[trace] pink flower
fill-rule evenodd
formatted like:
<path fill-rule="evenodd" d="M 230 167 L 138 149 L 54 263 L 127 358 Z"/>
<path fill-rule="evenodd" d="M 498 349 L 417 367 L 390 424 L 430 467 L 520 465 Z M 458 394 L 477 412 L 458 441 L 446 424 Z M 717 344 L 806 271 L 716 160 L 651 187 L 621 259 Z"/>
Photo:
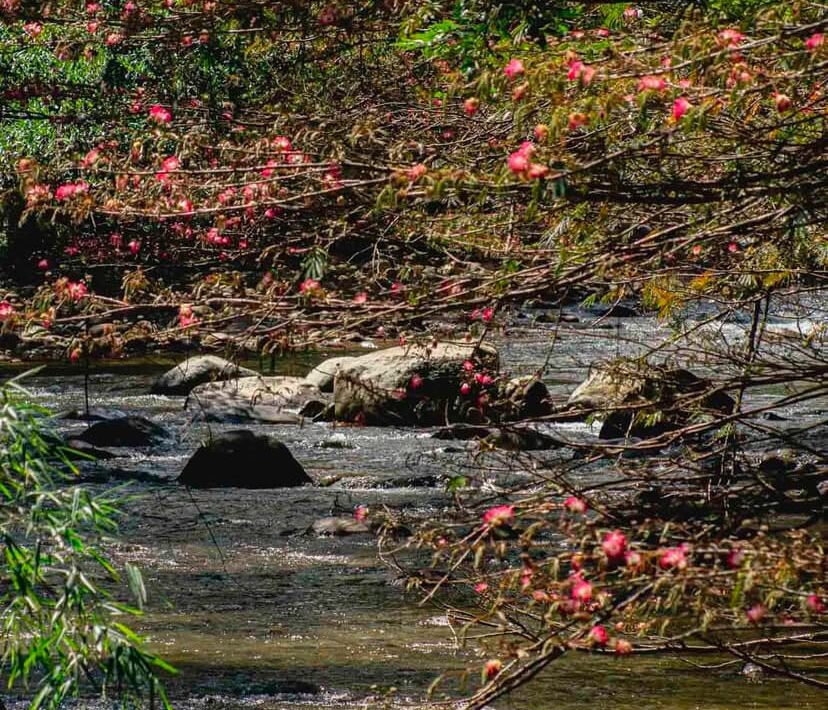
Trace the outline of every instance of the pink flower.
<path fill-rule="evenodd" d="M 574 112 L 569 114 L 568 121 L 568 127 L 570 131 L 576 130 L 580 127 L 588 123 L 588 118 L 585 113 L 579 112 Z"/>
<path fill-rule="evenodd" d="M 549 167 L 545 165 L 537 163 L 531 163 L 527 172 L 527 176 L 531 179 L 541 179 L 547 176 L 549 172 Z"/>
<path fill-rule="evenodd" d="M 633 551 L 629 551 L 624 555 L 624 560 L 627 567 L 631 569 L 636 569 L 640 568 L 643 564 L 643 560 L 641 556 L 638 552 Z"/>
<path fill-rule="evenodd" d="M 533 130 L 533 134 L 538 142 L 545 142 L 548 137 L 549 133 L 549 127 L 545 124 L 537 124 Z"/>
<path fill-rule="evenodd" d="M 367 506 L 363 505 L 358 505 L 354 510 L 353 515 L 354 519 L 361 522 L 367 518 L 369 513 Z"/>
<path fill-rule="evenodd" d="M 573 60 L 569 65 L 569 69 L 566 77 L 571 81 L 579 80 L 585 85 L 590 83 L 595 73 L 595 69 L 579 60 Z"/>
<path fill-rule="evenodd" d="M 524 73 L 524 67 L 523 63 L 520 59 L 512 58 L 503 69 L 504 74 L 511 80 L 513 80 L 518 76 Z"/>
<path fill-rule="evenodd" d="M 139 253 L 141 246 L 141 241 L 134 239 L 127 244 L 129 250 L 132 255 L 136 255 Z"/>
<path fill-rule="evenodd" d="M 641 92 L 649 90 L 658 91 L 660 92 L 665 90 L 667 85 L 665 80 L 663 77 L 652 75 L 648 75 L 641 78 L 638 85 L 638 91 Z"/>
<path fill-rule="evenodd" d="M 488 590 L 489 585 L 485 582 L 479 582 L 474 586 L 474 590 L 476 593 L 481 594 Z"/>
<path fill-rule="evenodd" d="M 413 166 L 408 170 L 407 175 L 408 178 L 411 182 L 415 182 L 427 172 L 427 167 L 423 164 L 418 164 Z"/>
<path fill-rule="evenodd" d="M 792 103 L 790 98 L 786 95 L 781 93 L 776 92 L 773 94 L 773 98 L 777 111 L 781 113 L 786 111 L 790 109 Z"/>
<path fill-rule="evenodd" d="M 474 363 L 470 360 L 465 360 L 463 364 L 463 370 L 467 372 L 473 372 L 475 368 L 475 367 Z"/>
<path fill-rule="evenodd" d="M 56 189 L 55 194 L 55 198 L 59 201 L 64 201 L 69 199 L 75 195 L 76 189 L 76 185 L 71 183 L 67 183 L 60 186 Z"/>
<path fill-rule="evenodd" d="M 471 385 L 465 382 L 460 385 L 460 391 L 461 395 L 466 396 L 468 396 L 471 392 Z"/>
<path fill-rule="evenodd" d="M 684 97 L 679 97 L 674 102 L 672 110 L 672 116 L 675 121 L 680 120 L 692 106 L 688 99 Z"/>
<path fill-rule="evenodd" d="M 529 157 L 523 151 L 519 150 L 509 155 L 508 162 L 508 167 L 510 171 L 517 175 L 520 175 L 524 173 L 528 170 L 530 163 Z"/>
<path fill-rule="evenodd" d="M 747 618 L 751 623 L 758 624 L 764 619 L 767 613 L 767 609 L 761 604 L 756 604 L 747 610 L 746 614 Z"/>
<path fill-rule="evenodd" d="M 172 120 L 172 113 L 160 104 L 156 104 L 152 106 L 151 105 L 148 116 L 149 120 L 159 124 L 169 124 Z"/>
<path fill-rule="evenodd" d="M 720 44 L 726 47 L 735 47 L 739 45 L 744 38 L 744 35 L 737 30 L 730 28 L 720 31 L 717 37 Z"/>
<path fill-rule="evenodd" d="M 815 33 L 808 38 L 805 42 L 805 46 L 808 51 L 815 51 L 824 44 L 824 34 L 820 33 Z"/>
<path fill-rule="evenodd" d="M 410 389 L 415 390 L 420 389 L 424 383 L 424 379 L 420 375 L 416 374 L 410 378 L 409 385 Z"/>
<path fill-rule="evenodd" d="M 465 114 L 470 117 L 474 115 L 478 111 L 480 103 L 479 99 L 475 97 L 470 97 L 465 100 L 463 105 Z"/>
<path fill-rule="evenodd" d="M 353 298 L 353 304 L 365 304 L 368 300 L 368 294 L 365 292 L 358 292 Z"/>
<path fill-rule="evenodd" d="M 319 289 L 320 285 L 319 281 L 309 277 L 307 278 L 300 284 L 299 289 L 300 293 L 307 294 L 313 293 Z"/>
<path fill-rule="evenodd" d="M 823 614 L 826 610 L 826 604 L 820 596 L 812 593 L 807 596 L 806 601 L 806 605 L 809 610 L 810 611 L 817 614 Z"/>
<path fill-rule="evenodd" d="M 588 640 L 594 645 L 602 647 L 607 645 L 609 638 L 606 628 L 602 625 L 596 625 L 589 631 Z"/>
<path fill-rule="evenodd" d="M 484 674 L 487 679 L 492 679 L 496 677 L 501 671 L 502 667 L 502 663 L 499 659 L 494 659 L 486 662 L 484 669 Z"/>
<path fill-rule="evenodd" d="M 615 654 L 620 656 L 627 655 L 631 654 L 633 650 L 632 644 L 628 641 L 624 639 L 616 639 L 614 647 Z"/>
<path fill-rule="evenodd" d="M 14 314 L 15 310 L 11 303 L 5 300 L 0 303 L 0 322 L 4 322 L 10 319 Z"/>
<path fill-rule="evenodd" d="M 606 28 L 599 28 L 595 30 L 595 35 L 598 37 L 605 38 L 610 36 L 610 31 Z"/>
<path fill-rule="evenodd" d="M 494 315 L 494 307 L 485 307 L 481 313 L 481 317 L 484 322 L 490 322 Z"/>
<path fill-rule="evenodd" d="M 284 136 L 277 136 L 272 140 L 272 144 L 275 149 L 281 152 L 288 152 L 292 150 L 292 145 L 291 141 L 288 137 Z"/>
<path fill-rule="evenodd" d="M 681 547 L 666 548 L 661 554 L 658 563 L 660 568 L 665 569 L 671 569 L 673 568 L 681 570 L 685 569 L 687 565 L 685 550 Z"/>
<path fill-rule="evenodd" d="M 588 507 L 586 503 L 581 499 L 575 496 L 570 496 L 564 500 L 563 506 L 566 510 L 573 513 L 582 514 L 586 512 Z"/>
<path fill-rule="evenodd" d="M 24 24 L 23 28 L 25 33 L 33 39 L 37 37 L 41 34 L 43 30 L 43 26 L 38 22 L 31 22 Z"/>
<path fill-rule="evenodd" d="M 486 510 L 482 517 L 484 524 L 489 527 L 497 527 L 511 523 L 515 517 L 515 509 L 513 505 L 499 505 Z"/>
<path fill-rule="evenodd" d="M 88 292 L 84 282 L 68 282 L 66 285 L 66 292 L 71 299 L 76 302 L 80 300 L 86 296 Z"/>
<path fill-rule="evenodd" d="M 45 259 L 40 259 L 37 264 L 37 268 L 40 270 L 44 271 L 48 269 L 49 268 L 49 264 L 48 260 L 44 258 Z"/>
<path fill-rule="evenodd" d="M 191 304 L 182 304 L 179 308 L 178 320 L 181 328 L 187 328 L 195 325 L 198 321 L 197 317 L 194 315 Z"/>
<path fill-rule="evenodd" d="M 169 176 L 169 173 L 179 169 L 181 165 L 180 160 L 175 156 L 169 156 L 162 161 L 160 170 L 156 173 L 156 177 L 159 181 L 163 182 L 167 180 Z"/>
<path fill-rule="evenodd" d="M 591 601 L 593 594 L 593 587 L 589 582 L 578 577 L 572 587 L 571 594 L 572 599 L 580 603 L 585 603 Z"/>
<path fill-rule="evenodd" d="M 730 242 L 727 247 L 729 253 L 736 253 L 740 251 L 739 245 L 735 242 Z"/>
<path fill-rule="evenodd" d="M 602 546 L 603 551 L 611 561 L 616 561 L 624 557 L 627 545 L 627 540 L 625 535 L 619 530 L 615 530 L 606 534 L 603 539 Z"/>
<path fill-rule="evenodd" d="M 728 553 L 726 562 L 729 568 L 733 569 L 737 569 L 741 567 L 744 560 L 745 554 L 743 550 L 738 548 L 734 548 Z"/>

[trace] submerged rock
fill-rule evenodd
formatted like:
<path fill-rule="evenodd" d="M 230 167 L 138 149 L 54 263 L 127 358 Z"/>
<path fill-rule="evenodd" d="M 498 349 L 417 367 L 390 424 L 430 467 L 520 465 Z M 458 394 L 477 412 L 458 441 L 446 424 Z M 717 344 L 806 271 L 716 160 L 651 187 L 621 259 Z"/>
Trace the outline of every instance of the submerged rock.
<path fill-rule="evenodd" d="M 225 432 L 202 444 L 188 461 L 178 479 L 179 483 L 195 488 L 231 487 L 257 489 L 295 487 L 313 482 L 285 445 L 273 437 L 259 435 L 247 430 Z"/>
<path fill-rule="evenodd" d="M 153 394 L 180 395 L 187 395 L 196 386 L 215 381 L 224 381 L 241 377 L 254 377 L 258 374 L 252 370 L 241 367 L 223 358 L 212 355 L 202 355 L 189 358 L 168 371 L 159 378 L 150 389 Z"/>
<path fill-rule="evenodd" d="M 372 534 L 372 529 L 366 522 L 358 520 L 353 517 L 340 516 L 336 517 L 331 516 L 318 519 L 311 526 L 310 531 L 317 535 L 343 536 L 361 534 Z"/>
<path fill-rule="evenodd" d="M 615 361 L 594 366 L 587 379 L 573 391 L 567 402 L 572 409 L 594 414 L 604 420 L 599 436 L 604 439 L 653 436 L 689 424 L 695 418 L 732 412 L 735 402 L 728 394 L 718 389 L 709 381 L 685 369 L 652 364 L 644 361 L 620 359 Z"/>
<path fill-rule="evenodd" d="M 161 443 L 168 439 L 169 435 L 165 429 L 143 417 L 137 416 L 125 416 L 96 422 L 83 432 L 74 438 L 97 447 L 144 447 Z"/>
<path fill-rule="evenodd" d="M 303 378 L 279 376 L 275 377 L 246 377 L 224 382 L 217 382 L 200 385 L 192 390 L 187 400 L 187 408 L 193 410 L 198 417 L 211 421 L 230 423 L 250 421 L 279 424 L 302 422 L 300 412 L 311 402 L 325 402 L 325 397 L 316 386 L 308 383 Z"/>
<path fill-rule="evenodd" d="M 334 380 L 335 418 L 341 421 L 360 421 L 376 425 L 416 424 L 423 425 L 443 423 L 448 419 L 463 419 L 459 388 L 465 377 L 464 364 L 468 360 L 478 369 L 496 372 L 498 365 L 497 351 L 489 347 L 474 344 L 445 342 L 429 345 L 399 346 L 376 351 L 341 364 Z"/>

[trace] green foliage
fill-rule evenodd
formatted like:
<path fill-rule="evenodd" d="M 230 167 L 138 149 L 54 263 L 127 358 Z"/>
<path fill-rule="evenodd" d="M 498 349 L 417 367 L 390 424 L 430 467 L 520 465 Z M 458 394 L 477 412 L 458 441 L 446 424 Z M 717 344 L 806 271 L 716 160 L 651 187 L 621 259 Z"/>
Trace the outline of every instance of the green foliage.
<path fill-rule="evenodd" d="M 104 537 L 115 530 L 119 502 L 106 494 L 96 495 L 73 483 L 73 470 L 60 443 L 44 429 L 46 412 L 25 402 L 14 382 L 0 392 L 0 620 L 0 674 L 10 689 L 21 686 L 34 694 L 29 705 L 31 710 L 56 708 L 80 690 L 81 683 L 93 685 L 98 691 L 119 694 L 124 706 L 144 695 L 160 699 L 164 707 L 171 707 L 156 674 L 161 671 L 175 672 L 165 661 L 145 650 L 138 635 L 118 618 L 140 613 L 130 605 L 117 601 L 107 589 L 118 581 L 118 574 L 103 549 Z M 137 567 L 127 568 L 128 580 L 140 606 L 147 595 Z"/>

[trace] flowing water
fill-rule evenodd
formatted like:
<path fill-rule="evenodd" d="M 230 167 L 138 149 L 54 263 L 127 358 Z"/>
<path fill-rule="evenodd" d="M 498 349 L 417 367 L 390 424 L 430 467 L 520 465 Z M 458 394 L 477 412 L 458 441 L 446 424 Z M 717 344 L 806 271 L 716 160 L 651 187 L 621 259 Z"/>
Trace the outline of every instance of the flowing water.
<path fill-rule="evenodd" d="M 157 651 L 182 671 L 168 683 L 177 708 L 213 710 L 315 708 L 422 707 L 422 694 L 439 673 L 486 660 L 471 649 L 457 648 L 440 608 L 418 605 L 418 597 L 406 593 L 392 571 L 377 559 L 375 544 L 370 537 L 322 538 L 304 533 L 315 519 L 360 504 L 408 509 L 435 516 L 449 502 L 440 487 L 415 486 L 417 478 L 439 474 L 466 461 L 465 444 L 431 439 L 428 431 L 341 427 L 348 448 L 330 448 L 331 424 L 249 427 L 279 436 L 316 481 L 338 476 L 333 486 L 260 491 L 234 489 L 187 491 L 173 480 L 210 426 L 213 431 L 240 427 L 193 423 L 182 407 L 184 398 L 147 395 L 150 383 L 170 362 L 96 365 L 90 379 L 91 405 L 149 417 L 174 433 L 174 442 L 148 451 L 129 450 L 123 458 L 83 467 L 90 486 L 111 486 L 136 478 L 128 490 L 138 496 L 128 504 L 114 552 L 116 559 L 141 565 L 149 593 L 147 614 L 136 624 Z M 573 654 L 554 664 L 528 688 L 495 704 L 497 708 L 579 710 L 585 707 L 628 709 L 664 708 L 718 710 L 745 708 L 792 709 L 825 708 L 826 697 L 817 691 L 774 678 L 750 679 L 737 663 L 702 671 L 674 658 L 612 658 Z M 572 328 L 559 331 L 545 377 L 554 395 L 563 396 L 583 377 L 587 365 L 596 358 L 634 352 L 658 333 L 653 320 L 638 318 L 609 322 L 610 329 Z M 554 326 L 519 326 L 497 336 L 504 368 L 513 372 L 534 372 L 546 358 Z M 83 408 L 83 374 L 51 367 L 27 380 L 36 400 L 56 410 Z M 303 374 L 311 361 L 294 358 L 276 363 L 283 374 Z M 65 435 L 83 429 L 84 423 L 63 420 L 59 424 Z M 584 425 L 569 426 L 572 436 L 591 436 Z M 25 707 L 22 699 L 7 699 L 10 710 Z M 85 701 L 78 708 L 109 707 L 98 702 Z"/>

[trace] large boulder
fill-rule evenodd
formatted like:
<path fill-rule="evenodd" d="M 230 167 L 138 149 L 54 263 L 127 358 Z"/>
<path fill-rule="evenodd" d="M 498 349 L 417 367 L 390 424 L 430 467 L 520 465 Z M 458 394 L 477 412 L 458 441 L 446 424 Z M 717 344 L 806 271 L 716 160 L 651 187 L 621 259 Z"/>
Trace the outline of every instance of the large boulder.
<path fill-rule="evenodd" d="M 320 391 L 331 394 L 334 390 L 334 381 L 337 373 L 342 366 L 355 360 L 356 358 L 352 356 L 341 356 L 327 359 L 312 369 L 305 378 L 305 381 L 317 387 Z"/>
<path fill-rule="evenodd" d="M 141 416 L 126 416 L 96 422 L 83 432 L 73 438 L 97 447 L 143 447 L 162 443 L 169 438 L 168 432 L 162 427 Z"/>
<path fill-rule="evenodd" d="M 246 430 L 225 432 L 202 444 L 188 461 L 178 479 L 180 483 L 195 488 L 231 487 L 257 489 L 292 487 L 313 483 L 303 468 L 295 459 L 287 447 L 275 438 L 256 434 Z"/>
<path fill-rule="evenodd" d="M 342 421 L 360 421 L 364 423 L 382 425 L 409 424 L 430 425 L 463 418 L 463 403 L 460 397 L 460 387 L 470 374 L 464 370 L 464 363 L 471 362 L 476 370 L 496 373 L 498 366 L 498 353 L 492 348 L 471 343 L 444 342 L 427 345 L 415 344 L 384 349 L 361 356 L 340 365 L 334 381 L 335 419 Z"/>
<path fill-rule="evenodd" d="M 320 402 L 323 408 L 328 398 L 315 386 L 306 382 L 304 378 L 283 376 L 269 377 L 257 376 L 200 385 L 192 390 L 187 400 L 187 408 L 193 410 L 197 416 L 206 420 L 226 423 L 252 421 L 277 424 L 297 423 L 301 421 L 300 411 L 306 410 L 310 402 Z"/>
<path fill-rule="evenodd" d="M 201 384 L 217 381 L 224 381 L 242 377 L 254 377 L 258 374 L 252 370 L 241 367 L 220 357 L 212 355 L 202 355 L 192 357 L 177 365 L 159 377 L 152 387 L 151 392 L 155 394 L 176 395 L 185 395 L 190 393 L 192 389 Z"/>
<path fill-rule="evenodd" d="M 677 429 L 696 419 L 733 412 L 735 404 L 732 398 L 709 381 L 685 369 L 654 364 L 639 360 L 618 359 L 614 361 L 593 366 L 588 378 L 571 393 L 568 402 L 571 408 L 595 415 L 604 421 L 599 436 L 605 439 L 651 436 Z"/>

